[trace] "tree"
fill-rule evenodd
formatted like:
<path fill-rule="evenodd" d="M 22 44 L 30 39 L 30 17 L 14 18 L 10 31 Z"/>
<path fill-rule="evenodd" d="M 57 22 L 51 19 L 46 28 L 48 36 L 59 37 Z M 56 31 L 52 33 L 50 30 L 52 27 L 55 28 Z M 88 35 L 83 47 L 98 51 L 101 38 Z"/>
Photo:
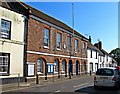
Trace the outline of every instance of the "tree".
<path fill-rule="evenodd" d="M 117 62 L 118 65 L 120 65 L 120 48 L 115 48 L 117 49 L 113 49 L 109 54 L 113 56 L 113 57 Z"/>

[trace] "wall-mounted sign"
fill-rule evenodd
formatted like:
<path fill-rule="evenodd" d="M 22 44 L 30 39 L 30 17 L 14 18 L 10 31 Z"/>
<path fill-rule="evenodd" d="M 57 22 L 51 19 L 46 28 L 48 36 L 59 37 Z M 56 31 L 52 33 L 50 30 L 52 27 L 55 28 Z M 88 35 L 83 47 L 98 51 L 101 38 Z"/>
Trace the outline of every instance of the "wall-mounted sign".
<path fill-rule="evenodd" d="M 34 68 L 35 64 L 34 63 L 30 63 L 30 65 L 28 62 L 28 76 L 33 76 L 34 74 Z"/>

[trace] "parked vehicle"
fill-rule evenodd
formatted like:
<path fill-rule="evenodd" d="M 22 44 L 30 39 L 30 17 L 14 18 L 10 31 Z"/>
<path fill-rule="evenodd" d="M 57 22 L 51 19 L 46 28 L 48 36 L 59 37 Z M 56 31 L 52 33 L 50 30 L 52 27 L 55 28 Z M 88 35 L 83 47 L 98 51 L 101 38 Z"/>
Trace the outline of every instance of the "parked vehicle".
<path fill-rule="evenodd" d="M 120 73 L 120 66 L 115 66 L 115 69 L 116 67 L 119 71 Z"/>
<path fill-rule="evenodd" d="M 96 72 L 94 78 L 94 88 L 103 87 L 101 86 L 109 87 L 113 87 L 118 88 L 120 84 L 120 74 L 118 69 L 113 67 L 110 67 L 106 68 L 99 68 Z"/>

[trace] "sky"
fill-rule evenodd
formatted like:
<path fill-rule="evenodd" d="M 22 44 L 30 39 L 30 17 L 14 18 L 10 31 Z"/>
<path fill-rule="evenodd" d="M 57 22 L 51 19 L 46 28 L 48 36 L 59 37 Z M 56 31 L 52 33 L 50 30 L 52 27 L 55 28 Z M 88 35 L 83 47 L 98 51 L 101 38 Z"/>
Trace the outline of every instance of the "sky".
<path fill-rule="evenodd" d="M 103 49 L 107 51 L 108 53 L 112 50 L 118 47 L 118 3 L 116 2 L 74 2 L 74 29 L 84 36 L 88 38 L 88 36 L 91 36 L 92 38 L 92 43 L 94 44 L 99 41 L 98 40 L 102 41 L 102 45 Z M 72 2 L 27 2 L 25 3 L 49 15 L 63 22 L 69 26 L 72 27 L 73 20 L 72 19 Z"/>

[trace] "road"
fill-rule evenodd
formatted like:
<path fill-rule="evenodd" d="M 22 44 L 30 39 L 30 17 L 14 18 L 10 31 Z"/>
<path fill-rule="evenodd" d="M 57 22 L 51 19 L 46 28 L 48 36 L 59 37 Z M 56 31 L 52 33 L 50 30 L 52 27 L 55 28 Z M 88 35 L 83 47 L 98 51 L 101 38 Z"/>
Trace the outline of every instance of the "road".
<path fill-rule="evenodd" d="M 80 94 L 109 94 L 107 93 L 112 94 L 120 94 L 120 90 L 116 90 L 111 88 L 104 88 L 97 90 L 94 89 L 93 84 L 93 77 L 91 76 L 85 76 L 83 77 L 76 78 L 74 79 L 70 79 L 66 81 L 52 83 L 52 84 L 43 85 L 39 85 L 34 87 L 24 88 L 17 90 L 11 91 L 14 92 L 49 92 L 49 94 L 54 94 L 60 92 L 76 92 Z"/>

